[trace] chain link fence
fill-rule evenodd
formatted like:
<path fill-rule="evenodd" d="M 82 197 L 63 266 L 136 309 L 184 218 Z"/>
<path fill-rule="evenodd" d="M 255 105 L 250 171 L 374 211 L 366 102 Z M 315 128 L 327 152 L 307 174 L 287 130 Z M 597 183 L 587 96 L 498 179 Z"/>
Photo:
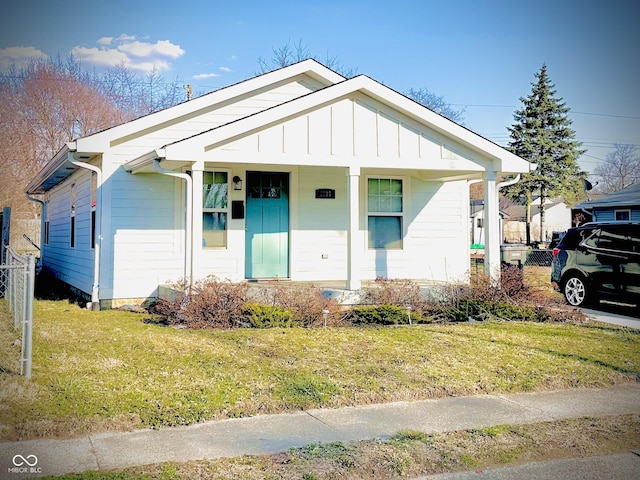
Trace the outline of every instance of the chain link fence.
<path fill-rule="evenodd" d="M 32 332 L 35 279 L 35 257 L 20 255 L 7 246 L 5 250 L 5 263 L 0 266 L 0 298 L 4 298 L 9 312 L 12 318 L 14 330 L 21 332 L 21 345 L 20 366 L 21 374 L 31 378 L 32 352 Z"/>
<path fill-rule="evenodd" d="M 551 266 L 552 260 L 552 249 L 533 249 L 528 253 L 525 265 L 530 266 Z"/>
<path fill-rule="evenodd" d="M 501 262 L 504 264 L 516 265 L 520 267 L 527 266 L 533 266 L 544 267 L 551 266 L 552 262 L 552 249 L 544 249 L 532 248 L 519 244 L 508 244 L 502 246 L 501 253 Z M 478 274 L 484 272 L 484 252 L 476 250 L 471 255 L 471 274 Z"/>

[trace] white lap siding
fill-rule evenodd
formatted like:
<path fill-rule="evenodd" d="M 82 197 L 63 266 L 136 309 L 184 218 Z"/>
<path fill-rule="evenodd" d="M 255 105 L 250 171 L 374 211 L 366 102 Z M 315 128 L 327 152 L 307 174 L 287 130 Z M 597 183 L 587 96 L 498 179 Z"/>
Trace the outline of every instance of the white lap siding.
<path fill-rule="evenodd" d="M 85 170 L 80 170 L 64 182 L 53 189 L 47 194 L 49 226 L 49 238 L 43 249 L 43 267 L 53 273 L 56 277 L 75 288 L 90 296 L 93 284 L 94 250 L 91 244 L 91 173 Z M 76 206 L 75 211 L 75 246 L 71 248 L 71 185 L 75 185 Z"/>

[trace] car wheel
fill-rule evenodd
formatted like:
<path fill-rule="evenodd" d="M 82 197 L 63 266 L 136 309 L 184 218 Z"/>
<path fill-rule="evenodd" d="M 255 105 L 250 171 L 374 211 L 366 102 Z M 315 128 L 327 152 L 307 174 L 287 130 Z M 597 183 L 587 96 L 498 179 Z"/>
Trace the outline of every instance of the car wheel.
<path fill-rule="evenodd" d="M 573 306 L 584 306 L 587 302 L 587 287 L 584 278 L 580 276 L 571 276 L 564 281 L 563 293 L 567 302 Z"/>

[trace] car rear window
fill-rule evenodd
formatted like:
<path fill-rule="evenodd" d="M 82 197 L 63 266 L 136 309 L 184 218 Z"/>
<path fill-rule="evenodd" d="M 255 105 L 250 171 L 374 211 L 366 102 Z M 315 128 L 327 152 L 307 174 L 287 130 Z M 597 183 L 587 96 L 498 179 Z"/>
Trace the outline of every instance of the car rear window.
<path fill-rule="evenodd" d="M 563 237 L 561 241 L 560 240 L 560 245 L 568 249 L 573 249 L 578 246 L 578 245 L 583 239 L 583 232 L 587 234 L 586 237 L 591 230 L 569 230 Z"/>

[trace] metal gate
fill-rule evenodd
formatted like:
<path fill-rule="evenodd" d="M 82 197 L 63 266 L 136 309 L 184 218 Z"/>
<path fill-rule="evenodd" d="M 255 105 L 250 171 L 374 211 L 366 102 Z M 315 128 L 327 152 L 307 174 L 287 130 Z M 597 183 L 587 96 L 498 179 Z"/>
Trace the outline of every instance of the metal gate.
<path fill-rule="evenodd" d="M 21 349 L 20 364 L 21 374 L 31 378 L 32 354 L 32 333 L 35 278 L 35 257 L 19 255 L 6 245 L 4 251 L 5 263 L 0 266 L 0 298 L 4 298 L 9 312 L 13 318 L 13 328 L 17 331 L 21 331 Z"/>

